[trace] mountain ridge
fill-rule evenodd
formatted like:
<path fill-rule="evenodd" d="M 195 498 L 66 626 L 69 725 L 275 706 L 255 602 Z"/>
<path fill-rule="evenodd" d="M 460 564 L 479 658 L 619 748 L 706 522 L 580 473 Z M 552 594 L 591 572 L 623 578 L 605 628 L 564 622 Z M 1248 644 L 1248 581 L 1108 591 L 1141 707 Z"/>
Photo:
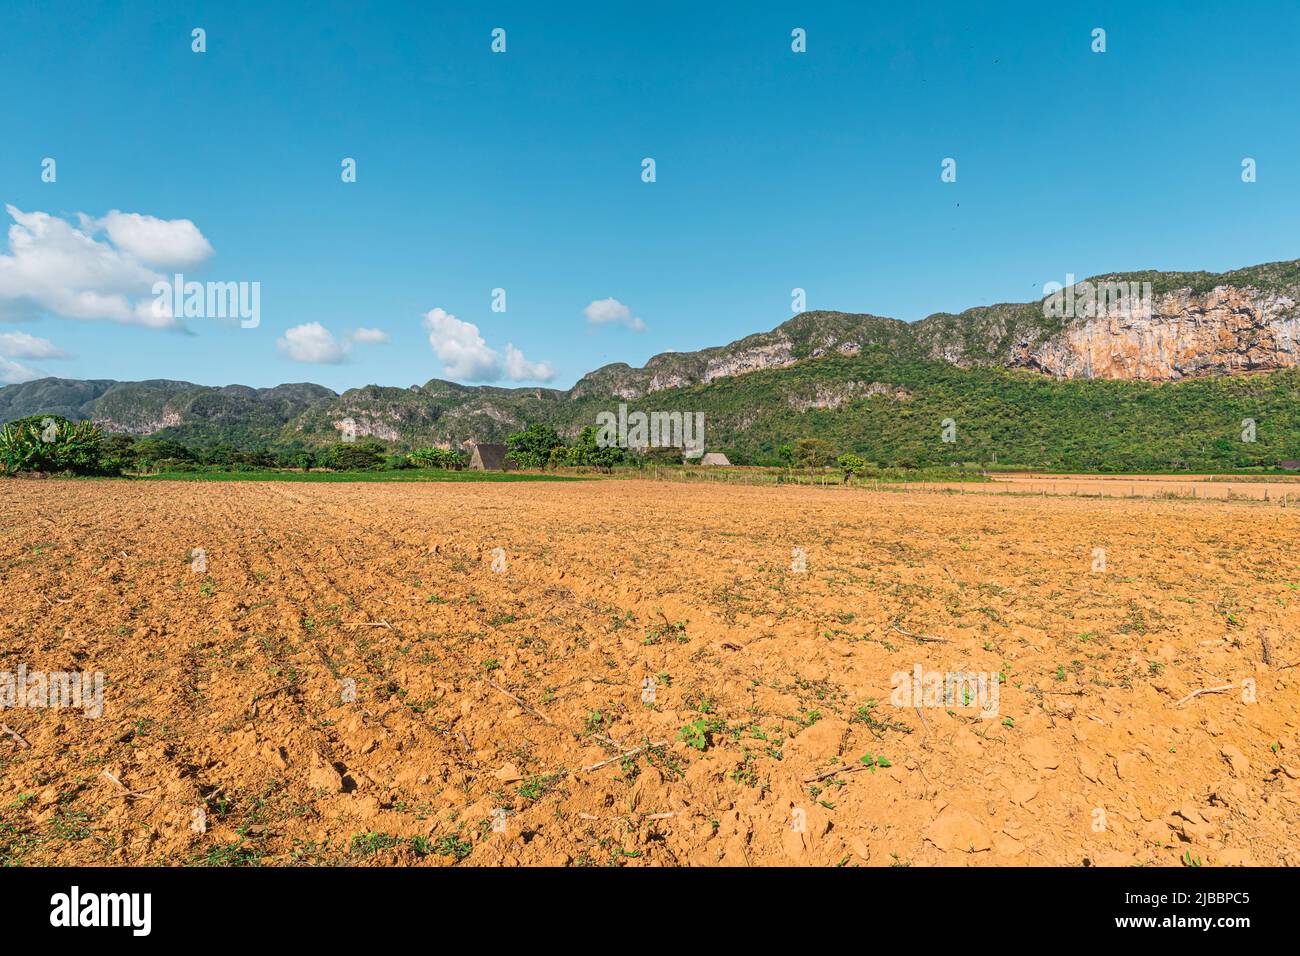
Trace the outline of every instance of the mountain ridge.
<path fill-rule="evenodd" d="M 871 314 L 821 310 L 799 313 L 771 329 L 698 351 L 657 353 L 640 368 L 615 362 L 586 373 L 568 389 L 466 385 L 435 378 L 407 387 L 368 385 L 338 393 L 313 383 L 287 383 L 268 388 L 205 386 L 165 379 L 128 382 L 47 378 L 0 388 L 0 422 L 43 412 L 99 422 L 109 431 L 239 447 L 324 445 L 337 441 L 345 424 L 398 447 L 455 446 L 464 440 L 497 441 L 533 421 L 547 421 L 568 437 L 594 421 L 595 413 L 619 402 L 709 412 L 719 445 L 751 455 L 766 451 L 777 437 L 841 430 L 817 416 L 898 406 L 918 409 L 943 393 L 958 416 L 963 408 L 993 408 L 1000 398 L 988 388 L 1046 396 L 1060 383 L 1065 393 L 1094 402 L 1109 394 L 1101 382 L 1127 384 L 1133 394 L 1147 395 L 1149 389 L 1258 372 L 1283 372 L 1300 364 L 1300 260 L 1262 264 L 1225 273 L 1113 273 L 1076 282 L 1071 292 L 1099 283 L 1150 284 L 1150 307 L 1145 310 L 1103 307 L 1081 316 L 1054 315 L 1046 300 L 976 306 L 959 313 L 935 313 L 913 323 Z M 759 405 L 740 410 L 736 395 L 747 395 Z"/>

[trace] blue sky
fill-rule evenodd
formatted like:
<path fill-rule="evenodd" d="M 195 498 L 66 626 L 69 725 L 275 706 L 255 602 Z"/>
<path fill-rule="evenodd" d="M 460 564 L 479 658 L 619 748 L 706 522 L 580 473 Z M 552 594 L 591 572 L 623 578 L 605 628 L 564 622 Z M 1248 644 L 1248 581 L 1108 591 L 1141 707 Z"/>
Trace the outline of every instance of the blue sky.
<path fill-rule="evenodd" d="M 442 377 L 565 387 L 598 365 L 725 343 L 789 318 L 792 287 L 807 289 L 807 306 L 918 319 L 931 312 L 1040 297 L 1044 282 L 1132 268 L 1220 270 L 1300 256 L 1300 125 L 1298 118 L 1300 7 L 1293 3 L 988 3 L 316 4 L 204 3 L 56 4 L 10 1 L 0 37 L 10 87 L 0 108 L 0 199 L 29 217 L 42 212 L 82 231 L 85 240 L 41 234 L 21 263 L 7 240 L 0 248 L 0 372 L 86 378 L 177 378 L 209 384 L 315 381 L 339 390 L 371 383 L 403 386 Z M 61 241 L 76 241 L 120 269 L 172 274 L 148 256 L 185 259 L 188 242 L 211 247 L 184 272 L 189 279 L 261 282 L 261 324 L 253 330 L 212 319 L 185 319 L 189 333 L 58 314 L 57 301 L 86 289 L 64 287 Z M 645 327 L 590 322 L 584 309 L 612 297 Z M 295 333 L 304 349 L 283 344 L 287 332 L 313 322 L 329 335 Z M 383 331 L 389 342 L 350 342 L 359 328 Z M 357 160 L 357 182 L 340 181 L 342 158 Z M 1258 182 L 1242 183 L 1242 158 L 1256 159 Z M 941 161 L 957 160 L 957 182 L 940 182 Z M 807 30 L 807 53 L 791 52 L 793 28 Z M 206 29 L 207 52 L 191 52 L 192 28 Z M 641 182 L 642 158 L 655 158 L 657 182 Z M 506 53 L 489 50 L 494 27 L 506 29 Z M 1106 53 L 1091 52 L 1093 28 L 1106 29 Z M 491 311 L 493 288 L 506 289 L 507 312 Z M 57 181 L 41 182 L 43 158 L 56 159 Z"/>

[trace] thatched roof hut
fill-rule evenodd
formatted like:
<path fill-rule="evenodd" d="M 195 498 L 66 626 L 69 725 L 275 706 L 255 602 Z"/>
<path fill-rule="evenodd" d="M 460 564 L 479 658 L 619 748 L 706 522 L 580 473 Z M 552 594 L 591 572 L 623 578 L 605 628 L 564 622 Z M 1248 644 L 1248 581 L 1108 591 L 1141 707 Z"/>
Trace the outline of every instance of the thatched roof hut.
<path fill-rule="evenodd" d="M 729 460 L 725 454 L 714 452 L 705 454 L 700 461 L 700 466 L 730 466 L 731 464 Z"/>
<path fill-rule="evenodd" d="M 507 458 L 508 448 L 503 444 L 475 444 L 473 448 L 469 464 L 469 468 L 473 470 L 509 470 L 510 464 Z"/>

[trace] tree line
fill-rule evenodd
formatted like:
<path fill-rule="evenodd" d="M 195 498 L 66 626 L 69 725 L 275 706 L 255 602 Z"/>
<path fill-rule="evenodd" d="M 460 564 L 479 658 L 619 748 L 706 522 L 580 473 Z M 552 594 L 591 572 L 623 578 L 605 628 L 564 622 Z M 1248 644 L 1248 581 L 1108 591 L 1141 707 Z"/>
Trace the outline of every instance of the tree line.
<path fill-rule="evenodd" d="M 138 437 L 123 433 L 105 433 L 100 425 L 87 421 L 73 422 L 59 415 L 35 415 L 0 426 L 0 470 L 9 474 L 24 472 L 107 476 L 123 474 L 182 472 L 205 469 L 237 471 L 284 469 L 302 470 L 367 471 L 425 468 L 460 470 L 470 463 L 469 451 L 428 446 L 408 452 L 392 451 L 384 443 L 369 438 L 320 448 L 242 449 L 223 444 L 192 447 L 170 437 Z M 621 448 L 598 446 L 595 426 L 584 428 L 573 444 L 567 446 L 554 429 L 537 423 L 507 438 L 508 458 L 518 468 L 590 467 L 608 471 L 626 459 Z"/>

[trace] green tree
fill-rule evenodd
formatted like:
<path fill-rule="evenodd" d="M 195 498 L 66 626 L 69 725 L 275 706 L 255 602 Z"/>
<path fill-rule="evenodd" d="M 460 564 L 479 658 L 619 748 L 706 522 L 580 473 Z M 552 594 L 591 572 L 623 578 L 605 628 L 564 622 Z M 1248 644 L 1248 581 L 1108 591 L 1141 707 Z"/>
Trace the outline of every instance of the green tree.
<path fill-rule="evenodd" d="M 309 449 L 291 449 L 280 453 L 277 457 L 277 466 L 284 468 L 295 468 L 307 472 L 318 465 L 318 459 L 316 453 Z"/>
<path fill-rule="evenodd" d="M 507 438 L 508 457 L 522 468 L 542 469 L 548 463 L 552 449 L 564 446 L 558 434 L 551 426 L 535 422 L 522 432 L 511 435 Z"/>
<path fill-rule="evenodd" d="M 801 467 L 811 468 L 826 467 L 834 462 L 834 453 L 831 445 L 827 441 L 816 438 L 802 438 L 797 441 L 795 449 L 795 459 Z"/>
<path fill-rule="evenodd" d="M 583 428 L 574 445 L 567 450 L 565 461 L 572 466 L 581 466 L 598 468 L 605 471 L 609 471 L 624 460 L 624 450 L 617 446 L 601 446 L 598 441 L 599 429 L 592 424 Z"/>
<path fill-rule="evenodd" d="M 381 443 L 373 441 L 364 442 L 344 442 L 335 444 L 330 450 L 329 459 L 331 467 L 337 470 L 365 470 L 383 466 L 386 447 Z"/>
<path fill-rule="evenodd" d="M 113 433 L 104 438 L 101 448 L 101 463 L 104 471 L 110 474 L 119 474 L 125 471 L 134 470 L 137 466 L 137 443 L 134 436 L 126 433 Z"/>
<path fill-rule="evenodd" d="M 159 462 L 168 461 L 195 462 L 195 455 L 186 447 L 173 439 L 147 438 L 135 443 L 135 457 L 140 466 L 147 469 L 156 467 Z"/>
<path fill-rule="evenodd" d="M 860 456 L 849 453 L 839 455 L 837 462 L 844 475 L 844 483 L 849 483 L 852 477 L 861 475 L 866 469 L 866 463 Z"/>
<path fill-rule="evenodd" d="M 274 467 L 276 463 L 275 455 L 267 449 L 263 448 L 250 451 L 235 451 L 231 458 L 231 463 L 240 466 L 253 469 Z"/>

